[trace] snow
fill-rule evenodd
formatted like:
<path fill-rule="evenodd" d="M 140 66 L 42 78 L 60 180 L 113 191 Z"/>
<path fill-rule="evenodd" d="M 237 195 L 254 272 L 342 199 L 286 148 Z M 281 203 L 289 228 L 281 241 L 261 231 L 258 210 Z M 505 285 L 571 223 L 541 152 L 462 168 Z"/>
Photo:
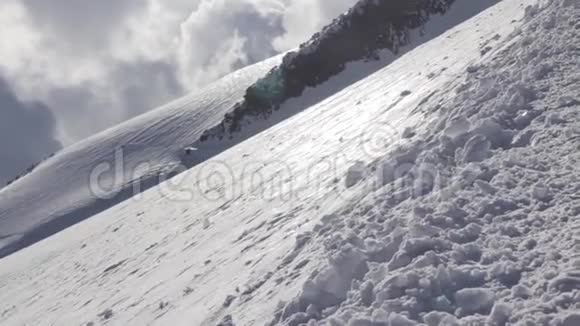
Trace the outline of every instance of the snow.
<path fill-rule="evenodd" d="M 304 96 L 288 100 L 280 111 L 267 121 L 257 121 L 253 117 L 244 121 L 243 132 L 225 140 L 206 142 L 199 141 L 202 134 L 218 130 L 225 114 L 232 111 L 235 103 L 241 101 L 246 89 L 282 61 L 282 55 L 231 75 L 200 91 L 104 132 L 65 150 L 43 163 L 30 175 L 0 193 L 0 257 L 5 256 L 131 198 L 134 193 L 150 188 L 186 169 L 210 158 L 228 148 L 259 133 L 305 108 L 309 107 L 397 59 L 388 49 L 379 54 L 383 59 L 377 62 L 353 62 L 347 64 L 347 68 L 338 78 L 334 78 L 319 87 L 307 89 Z M 401 49 L 402 53 L 410 50 L 439 35 L 451 27 L 490 6 L 495 0 L 479 0 L 475 3 L 468 0 L 456 0 L 444 16 L 432 15 L 427 25 L 411 32 L 411 43 Z M 388 125 L 383 128 L 388 137 L 393 135 Z M 191 149 L 195 149 L 195 155 L 190 155 Z"/>
<path fill-rule="evenodd" d="M 578 134 L 577 103 L 569 107 L 561 103 L 574 103 L 567 98 L 578 95 L 578 48 L 568 44 L 580 44 L 577 28 L 580 7 L 563 1 L 555 1 L 543 6 L 526 7 L 526 22 L 484 60 L 467 67 L 467 78 L 455 90 L 457 97 L 433 98 L 429 105 L 442 107 L 433 128 L 421 130 L 415 137 L 422 140 L 396 149 L 382 158 L 391 170 L 397 170 L 397 164 L 405 164 L 403 175 L 376 183 L 369 177 L 366 193 L 334 213 L 341 217 L 340 222 L 329 223 L 318 242 L 332 242 L 326 246 L 330 256 L 346 247 L 343 242 L 353 244 L 366 262 L 369 272 L 343 281 L 351 285 L 345 300 L 329 306 L 319 299 L 323 315 L 315 317 L 317 325 L 372 325 L 375 312 L 389 320 L 378 324 L 432 325 L 560 325 L 577 323 L 577 315 L 580 310 L 580 289 L 578 265 L 579 239 L 576 154 Z M 431 186 L 418 192 L 414 189 L 417 179 L 426 182 L 419 172 L 426 163 L 435 168 L 427 181 Z M 530 142 L 514 141 L 518 135 L 531 132 Z M 289 305 L 298 306 L 304 299 L 299 295 Z M 336 269 L 331 259 L 322 272 Z M 293 317 L 282 314 L 276 320 L 280 322 Z M 312 287 L 307 280 L 304 291 Z M 544 73 L 548 64 L 551 68 L 549 73 Z"/>
<path fill-rule="evenodd" d="M 192 155 L 184 155 L 189 146 L 207 129 L 217 124 L 234 103 L 241 100 L 247 87 L 282 60 L 279 56 L 253 66 L 238 71 L 210 85 L 206 88 L 144 115 L 110 129 L 65 149 L 53 157 L 43 162 L 29 175 L 0 191 L 0 257 L 33 243 L 115 205 L 129 197 L 136 184 L 144 188 L 151 187 L 165 178 L 163 174 L 172 173 L 183 164 L 188 165 Z M 93 176 L 98 176 L 98 183 L 90 181 Z M 205 155 L 196 153 L 196 158 Z"/>
<path fill-rule="evenodd" d="M 321 102 L 240 143 L 164 183 L 0 261 L 0 325 L 168 325 L 556 325 L 577 325 L 580 311 L 580 185 L 577 149 L 580 144 L 580 68 L 578 63 L 580 8 L 577 1 L 504 0 L 485 12 L 409 52 L 382 69 Z M 196 146 L 195 154 L 209 150 Z M 482 56 L 481 45 L 489 48 Z"/>

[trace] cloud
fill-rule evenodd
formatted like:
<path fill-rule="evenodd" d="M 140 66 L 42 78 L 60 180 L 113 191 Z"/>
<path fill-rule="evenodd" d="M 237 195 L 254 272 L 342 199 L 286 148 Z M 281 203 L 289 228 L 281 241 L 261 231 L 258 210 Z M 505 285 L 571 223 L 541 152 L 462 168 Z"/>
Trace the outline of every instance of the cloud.
<path fill-rule="evenodd" d="M 206 0 L 201 2 L 197 8 L 181 26 L 181 41 L 178 51 L 178 61 L 186 77 L 183 78 L 185 83 L 194 87 L 199 87 L 243 66 L 263 60 L 277 53 L 271 41 L 285 33 L 281 24 L 281 17 L 272 13 L 272 9 L 265 4 L 261 7 L 257 5 L 256 1 L 240 0 L 235 1 L 225 0 Z"/>
<path fill-rule="evenodd" d="M 44 104 L 37 102 L 26 103 L 19 100 L 4 79 L 0 78 L 0 121 L 0 188 L 31 165 L 62 148 L 61 143 L 54 138 L 55 120 L 49 108 Z"/>
<path fill-rule="evenodd" d="M 146 3 L 141 0 L 107 0 L 89 1 L 67 0 L 22 0 L 22 4 L 31 17 L 31 22 L 44 32 L 46 36 L 50 37 L 52 42 L 59 42 L 68 43 L 76 50 L 82 49 L 91 50 L 104 46 L 109 42 L 111 33 L 123 25 L 129 15 L 138 15 L 145 7 Z"/>
<path fill-rule="evenodd" d="M 51 88 L 43 98 L 51 107 L 58 108 L 55 112 L 56 116 L 66 127 L 59 131 L 60 138 L 70 142 L 88 137 L 98 130 L 102 130 L 148 111 L 172 100 L 185 93 L 178 79 L 174 66 L 164 62 L 146 61 L 136 61 L 132 62 L 117 62 L 110 69 L 105 80 L 87 81 L 79 85 L 58 87 Z"/>
<path fill-rule="evenodd" d="M 58 123 L 57 137 L 66 145 L 135 116 L 182 95 L 200 88 L 230 72 L 297 46 L 342 12 L 354 4 L 356 0 L 111 0 L 88 1 L 67 0 L 1 0 L 0 6 L 0 57 L 0 70 L 19 98 L 46 103 L 53 111 Z"/>
<path fill-rule="evenodd" d="M 286 51 L 307 40 L 310 36 L 319 31 L 337 17 L 353 6 L 359 0 L 286 0 L 283 18 L 283 26 L 286 33 L 273 41 L 275 49 L 282 51 Z"/>
<path fill-rule="evenodd" d="M 118 64 L 113 75 L 113 87 L 120 91 L 121 106 L 125 108 L 125 118 L 130 118 L 146 112 L 175 98 L 184 92 L 174 67 L 170 64 L 163 62 L 136 62 Z"/>

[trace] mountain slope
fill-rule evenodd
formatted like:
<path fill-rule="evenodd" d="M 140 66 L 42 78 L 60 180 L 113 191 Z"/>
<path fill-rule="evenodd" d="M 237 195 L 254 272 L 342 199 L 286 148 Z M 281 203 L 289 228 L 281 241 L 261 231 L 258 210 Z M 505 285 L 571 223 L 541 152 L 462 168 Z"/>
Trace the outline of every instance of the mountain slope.
<path fill-rule="evenodd" d="M 387 65 L 397 58 L 397 53 L 403 53 L 429 40 L 493 4 L 496 0 L 422 0 L 407 2 L 402 6 L 396 1 L 362 1 L 354 8 L 340 17 L 296 51 L 285 55 L 280 66 L 280 57 L 234 74 L 210 86 L 206 89 L 100 134 L 65 150 L 43 163 L 29 175 L 0 192 L 0 258 L 10 254 L 122 202 L 172 176 L 206 160 L 305 109 L 320 102 L 356 81 Z M 187 146 L 199 149 L 187 156 L 183 151 Z"/>
<path fill-rule="evenodd" d="M 232 111 L 227 113 L 220 124 L 206 131 L 196 144 L 201 146 L 208 140 L 221 140 L 234 137 L 253 132 L 246 126 L 255 123 L 255 119 L 272 120 L 261 124 L 268 126 L 275 124 L 279 119 L 270 117 L 275 113 L 279 116 L 287 117 L 309 107 L 390 63 L 400 54 L 419 46 L 485 9 L 497 2 L 493 0 L 466 1 L 462 0 L 371 1 L 362 0 L 347 12 L 339 17 L 301 46 L 299 50 L 285 54 L 281 65 L 275 67 L 265 76 L 248 88 L 242 101 L 235 106 Z M 317 89 L 308 96 L 302 96 L 303 102 L 298 105 L 284 105 L 295 97 L 299 97 L 310 88 Z M 341 78 L 332 78 L 339 74 Z"/>
<path fill-rule="evenodd" d="M 574 320 L 573 310 L 578 290 L 577 263 L 574 258 L 578 227 L 573 159 L 564 165 L 553 159 L 576 146 L 577 72 L 577 50 L 578 38 L 576 1 L 556 1 L 542 12 L 533 0 L 506 0 L 403 56 L 384 68 L 311 107 L 138 196 L 39 243 L 0 260 L 0 322 L 4 325 L 34 324 L 195 325 L 261 325 L 269 322 L 296 325 L 315 319 L 322 325 L 415 325 L 418 321 L 437 326 L 440 320 L 481 323 L 498 302 L 490 321 L 500 324 L 506 319 L 534 324 Z M 447 178 L 428 183 L 431 164 Z M 456 317 L 442 313 L 459 308 Z M 381 171 L 380 184 L 372 171 Z M 437 291 L 446 288 L 444 299 Z M 545 185 L 536 182 L 545 176 Z"/>
<path fill-rule="evenodd" d="M 311 235 L 314 242 L 323 244 L 328 262 L 306 281 L 300 294 L 279 310 L 272 323 L 292 325 L 314 320 L 313 325 L 496 325 L 580 325 L 580 214 L 578 151 L 580 144 L 580 47 L 580 1 L 550 1 L 545 7 L 531 6 L 526 8 L 526 22 L 486 58 L 467 69 L 469 73 L 462 84 L 430 99 L 424 106 L 439 109 L 436 121 L 428 128 L 421 128 L 408 141 L 398 144 L 389 154 L 367 165 L 356 197 L 338 210 L 326 216 Z"/>
<path fill-rule="evenodd" d="M 241 99 L 246 88 L 280 61 L 280 57 L 276 57 L 234 73 L 210 85 L 205 89 L 96 135 L 65 149 L 42 163 L 30 174 L 0 191 L 0 258 L 42 239 L 131 197 L 137 186 L 143 190 L 152 186 L 179 170 L 181 164 L 185 164 L 183 150 L 205 130 L 216 124 L 232 105 Z"/>

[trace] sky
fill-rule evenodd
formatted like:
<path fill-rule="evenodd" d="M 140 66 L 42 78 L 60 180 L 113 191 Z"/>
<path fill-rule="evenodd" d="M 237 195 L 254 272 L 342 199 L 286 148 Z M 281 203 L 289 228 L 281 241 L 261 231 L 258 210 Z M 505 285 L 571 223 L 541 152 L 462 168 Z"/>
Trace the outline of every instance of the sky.
<path fill-rule="evenodd" d="M 0 6 L 0 119 L 0 186 L 33 163 L 62 148 L 202 87 L 235 70 L 296 47 L 354 4 L 356 0 L 86 0 L 1 0 Z"/>

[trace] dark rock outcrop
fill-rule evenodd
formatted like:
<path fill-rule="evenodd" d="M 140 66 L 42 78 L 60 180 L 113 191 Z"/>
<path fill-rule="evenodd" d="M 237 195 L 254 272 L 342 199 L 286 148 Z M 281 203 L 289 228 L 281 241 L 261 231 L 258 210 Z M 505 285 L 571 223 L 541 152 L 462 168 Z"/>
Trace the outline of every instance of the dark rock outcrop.
<path fill-rule="evenodd" d="M 318 86 L 343 71 L 347 63 L 360 60 L 377 58 L 378 51 L 387 49 L 397 54 L 401 46 L 409 44 L 409 33 L 424 26 L 433 14 L 444 14 L 455 0 L 362 0 L 335 21 L 316 34 L 297 51 L 286 54 L 281 65 L 275 68 L 248 89 L 242 102 L 238 103 L 224 118 L 221 124 L 209 130 L 201 137 L 201 141 L 213 138 L 223 139 L 240 130 L 242 120 L 246 117 L 254 117 L 267 118 L 287 100 L 301 95 L 306 88 Z"/>

